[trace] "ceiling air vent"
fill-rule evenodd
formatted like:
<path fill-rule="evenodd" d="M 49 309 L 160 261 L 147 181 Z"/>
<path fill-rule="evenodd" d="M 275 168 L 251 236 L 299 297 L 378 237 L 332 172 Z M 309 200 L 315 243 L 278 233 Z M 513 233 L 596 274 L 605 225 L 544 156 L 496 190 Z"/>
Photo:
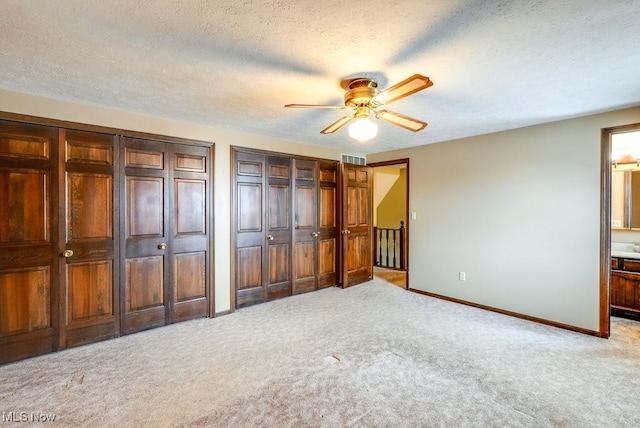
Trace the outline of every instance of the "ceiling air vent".
<path fill-rule="evenodd" d="M 341 157 L 343 163 L 357 164 L 358 165 L 366 166 L 366 157 L 362 156 L 350 155 L 346 154 L 342 154 Z"/>

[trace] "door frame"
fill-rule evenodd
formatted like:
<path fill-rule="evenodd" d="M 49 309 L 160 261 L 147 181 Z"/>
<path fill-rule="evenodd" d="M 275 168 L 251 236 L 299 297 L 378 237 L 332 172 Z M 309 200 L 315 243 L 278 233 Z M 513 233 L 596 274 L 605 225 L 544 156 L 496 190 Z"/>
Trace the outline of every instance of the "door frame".
<path fill-rule="evenodd" d="M 611 313 L 610 311 L 611 275 L 611 180 L 612 168 L 611 163 L 612 135 L 622 133 L 634 131 L 640 131 L 640 122 L 631 124 L 611 127 L 601 129 L 601 194 L 600 255 L 600 284 L 599 295 L 600 299 L 599 312 L 599 336 L 605 338 L 610 336 L 610 321 Z"/>
<path fill-rule="evenodd" d="M 406 164 L 406 200 L 405 209 L 407 221 L 406 220 L 405 229 L 406 236 L 405 245 L 406 276 L 405 285 L 405 289 L 410 291 L 409 280 L 409 271 L 410 259 L 409 255 L 410 241 L 410 212 L 409 210 L 410 202 L 410 158 L 401 158 L 392 160 L 370 163 L 366 165 L 373 168 L 380 167 Z M 374 178 L 373 185 L 373 191 L 375 192 L 376 183 Z"/>

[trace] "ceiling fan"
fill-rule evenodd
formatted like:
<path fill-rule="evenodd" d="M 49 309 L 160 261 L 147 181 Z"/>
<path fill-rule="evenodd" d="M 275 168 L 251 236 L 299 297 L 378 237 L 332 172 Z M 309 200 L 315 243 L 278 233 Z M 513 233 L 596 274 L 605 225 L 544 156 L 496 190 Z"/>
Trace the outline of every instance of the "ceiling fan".
<path fill-rule="evenodd" d="M 372 113 L 377 118 L 414 132 L 418 132 L 426 127 L 428 123 L 394 112 L 379 108 L 434 85 L 428 77 L 416 74 L 382 91 L 377 89 L 377 82 L 368 78 L 355 78 L 346 82 L 344 86 L 348 89 L 344 96 L 344 105 L 288 104 L 284 107 L 293 108 L 313 108 L 350 109 L 355 111 L 339 119 L 321 131 L 322 135 L 335 132 L 355 119 L 355 122 L 350 125 L 349 130 L 350 136 L 361 141 L 366 141 L 377 134 L 377 125 L 369 120 Z"/>

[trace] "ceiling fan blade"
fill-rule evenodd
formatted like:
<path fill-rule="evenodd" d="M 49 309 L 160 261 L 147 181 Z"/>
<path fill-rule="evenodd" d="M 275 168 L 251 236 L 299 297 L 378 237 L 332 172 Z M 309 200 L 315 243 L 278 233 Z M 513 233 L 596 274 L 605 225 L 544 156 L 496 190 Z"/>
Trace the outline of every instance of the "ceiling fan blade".
<path fill-rule="evenodd" d="M 345 116 L 339 119 L 335 122 L 330 125 L 326 128 L 321 131 L 322 134 L 327 134 L 332 133 L 336 131 L 347 124 L 348 123 L 355 118 L 355 114 L 351 115 Z"/>
<path fill-rule="evenodd" d="M 417 132 L 423 129 L 427 126 L 427 123 L 412 118 L 404 115 L 386 110 L 376 111 L 376 116 L 377 118 L 388 122 L 414 132 Z"/>
<path fill-rule="evenodd" d="M 288 104 L 284 106 L 287 108 L 311 108 L 332 109 L 346 109 L 347 107 L 343 105 L 339 106 L 340 105 L 321 105 L 301 104 Z"/>
<path fill-rule="evenodd" d="M 427 88 L 433 85 L 433 83 L 428 77 L 416 74 L 395 85 L 388 88 L 377 95 L 370 101 L 373 106 L 379 106 L 391 103 L 405 97 Z"/>

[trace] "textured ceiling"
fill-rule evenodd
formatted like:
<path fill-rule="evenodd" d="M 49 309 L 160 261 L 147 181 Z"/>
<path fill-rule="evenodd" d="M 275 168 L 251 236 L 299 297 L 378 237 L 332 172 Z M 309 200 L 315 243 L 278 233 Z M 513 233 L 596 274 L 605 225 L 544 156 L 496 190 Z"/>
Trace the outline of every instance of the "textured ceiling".
<path fill-rule="evenodd" d="M 363 154 L 448 140 L 632 106 L 640 105 L 640 0 L 405 0 L 349 1 L 241 0 L 219 1 L 193 0 L 0 0 L 0 87 L 4 89 L 133 112 L 188 121 L 306 143 L 336 147 L 348 153 Z M 417 72 L 430 77 L 435 86 L 392 104 L 389 109 L 430 123 L 426 129 L 416 134 L 380 121 L 379 137 L 363 144 L 349 138 L 346 127 L 329 136 L 318 132 L 345 114 L 340 110 L 284 109 L 285 103 L 342 104 L 344 92 L 340 85 L 343 79 L 359 76 L 375 78 L 383 89 Z"/>

